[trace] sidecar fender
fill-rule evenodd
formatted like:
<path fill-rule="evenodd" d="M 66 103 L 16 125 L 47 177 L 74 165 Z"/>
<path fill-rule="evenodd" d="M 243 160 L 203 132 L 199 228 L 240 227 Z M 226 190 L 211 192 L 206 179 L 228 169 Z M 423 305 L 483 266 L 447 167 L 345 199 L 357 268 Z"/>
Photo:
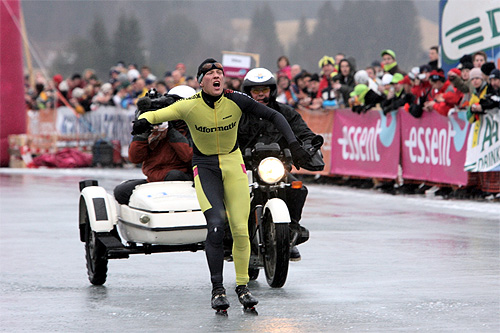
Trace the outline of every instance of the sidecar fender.
<path fill-rule="evenodd" d="M 114 197 L 107 193 L 105 189 L 99 186 L 89 186 L 82 189 L 80 198 L 79 211 L 79 217 L 80 235 L 83 235 L 82 229 L 84 230 L 87 215 L 88 217 L 91 229 L 96 232 L 110 232 L 114 227 L 117 222 L 117 210 Z"/>
<path fill-rule="evenodd" d="M 268 200 L 264 207 L 264 212 L 270 211 L 269 212 L 271 213 L 273 220 L 274 223 L 290 223 L 291 221 L 289 212 L 288 208 L 286 204 L 282 199 L 277 198 L 273 198 Z"/>

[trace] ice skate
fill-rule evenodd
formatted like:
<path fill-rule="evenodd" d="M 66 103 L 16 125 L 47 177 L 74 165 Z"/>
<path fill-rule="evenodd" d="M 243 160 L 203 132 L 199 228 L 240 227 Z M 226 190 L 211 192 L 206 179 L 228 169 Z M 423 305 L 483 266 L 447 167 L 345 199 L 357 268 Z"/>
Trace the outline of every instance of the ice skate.
<path fill-rule="evenodd" d="M 258 314 L 254 306 L 258 304 L 258 300 L 252 295 L 246 285 L 239 285 L 241 286 L 237 286 L 235 290 L 238 296 L 238 299 L 243 306 L 245 312 L 254 314 Z"/>
<path fill-rule="evenodd" d="M 227 309 L 229 308 L 230 304 L 226 296 L 226 292 L 224 288 L 222 287 L 218 287 L 220 288 L 215 288 L 212 290 L 212 294 L 211 305 L 214 310 L 216 310 L 216 314 L 221 315 L 227 316 Z"/>

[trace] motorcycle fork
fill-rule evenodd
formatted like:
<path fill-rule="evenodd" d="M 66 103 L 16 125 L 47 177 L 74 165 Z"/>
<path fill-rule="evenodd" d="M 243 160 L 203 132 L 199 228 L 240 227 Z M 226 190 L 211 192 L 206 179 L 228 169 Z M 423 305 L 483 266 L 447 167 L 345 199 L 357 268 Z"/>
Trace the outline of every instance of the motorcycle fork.
<path fill-rule="evenodd" d="M 265 246 L 263 242 L 264 238 L 262 224 L 263 205 L 257 205 L 254 210 L 254 215 L 257 232 L 257 238 L 259 250 L 259 252 L 263 254 L 265 252 L 264 250 L 264 246 Z"/>

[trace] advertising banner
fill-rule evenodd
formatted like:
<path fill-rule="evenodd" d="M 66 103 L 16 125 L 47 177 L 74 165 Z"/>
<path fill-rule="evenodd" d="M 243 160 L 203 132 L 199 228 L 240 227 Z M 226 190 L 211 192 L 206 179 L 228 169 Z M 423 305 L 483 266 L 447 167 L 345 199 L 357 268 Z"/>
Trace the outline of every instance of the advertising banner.
<path fill-rule="evenodd" d="M 95 110 L 84 114 L 77 118 L 73 111 L 66 107 L 61 107 L 57 109 L 56 129 L 59 134 L 65 135 L 69 134 L 73 135 L 80 134 L 95 134 L 100 135 L 104 138 L 111 140 L 119 140 L 122 147 L 128 147 L 132 138 L 131 134 L 132 126 L 132 122 L 135 117 L 135 111 L 133 108 L 126 110 L 109 106 L 102 106 Z"/>
<path fill-rule="evenodd" d="M 222 64 L 224 67 L 224 72 L 225 76 L 239 78 L 243 79 L 251 67 L 251 63 L 252 57 L 248 55 L 237 54 L 225 53 L 222 59 Z"/>
<path fill-rule="evenodd" d="M 400 127 L 398 123 L 397 110 L 384 115 L 382 111 L 373 110 L 361 115 L 354 113 L 350 110 L 336 110 L 334 119 L 332 137 L 331 166 L 330 173 L 335 174 L 382 178 L 396 178 L 398 174 L 400 147 Z"/>
<path fill-rule="evenodd" d="M 480 120 L 472 124 L 467 143 L 467 152 L 465 166 L 466 171 L 474 172 L 495 171 L 500 171 L 500 134 L 499 130 L 500 122 L 500 111 L 497 109 L 493 111 L 489 111 L 486 115 L 481 116 Z"/>
<path fill-rule="evenodd" d="M 464 170 L 464 165 L 466 154 L 466 142 L 469 126 L 464 110 L 452 114 L 448 117 L 444 117 L 435 112 L 424 112 L 421 118 L 415 118 L 406 112 L 400 112 L 402 152 L 401 161 L 404 179 L 426 180 L 434 182 L 461 185 L 467 185 L 467 174 Z"/>
<path fill-rule="evenodd" d="M 446 71 L 457 66 L 461 57 L 467 54 L 472 54 L 478 51 L 483 51 L 487 54 L 488 60 L 494 62 L 498 69 L 500 66 L 500 2 L 489 0 L 466 1 L 460 0 L 441 0 L 440 5 L 440 39 L 442 63 L 442 68 Z"/>

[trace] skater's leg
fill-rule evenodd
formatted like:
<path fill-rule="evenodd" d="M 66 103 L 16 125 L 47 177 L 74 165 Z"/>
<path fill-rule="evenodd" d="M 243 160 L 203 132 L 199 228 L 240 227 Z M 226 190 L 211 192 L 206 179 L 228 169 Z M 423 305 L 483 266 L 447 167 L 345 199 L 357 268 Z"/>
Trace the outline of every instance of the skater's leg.
<path fill-rule="evenodd" d="M 250 256 L 250 244 L 248 230 L 248 220 L 250 208 L 250 200 L 248 186 L 248 180 L 241 155 L 238 150 L 237 152 L 223 156 L 224 160 L 222 172 L 224 181 L 224 199 L 233 240 L 233 257 L 235 268 L 237 285 L 245 285 L 249 282 L 248 271 L 248 267 Z"/>
<path fill-rule="evenodd" d="M 194 167 L 194 179 L 197 196 L 201 208 L 206 218 L 207 224 L 207 235 L 205 249 L 208 264 L 211 276 L 211 281 L 214 288 L 223 287 L 223 271 L 224 257 L 223 242 L 224 234 L 225 212 L 223 201 L 223 191 L 222 180 L 220 171 L 217 167 L 219 163 L 216 163 L 214 168 L 199 164 Z"/>

